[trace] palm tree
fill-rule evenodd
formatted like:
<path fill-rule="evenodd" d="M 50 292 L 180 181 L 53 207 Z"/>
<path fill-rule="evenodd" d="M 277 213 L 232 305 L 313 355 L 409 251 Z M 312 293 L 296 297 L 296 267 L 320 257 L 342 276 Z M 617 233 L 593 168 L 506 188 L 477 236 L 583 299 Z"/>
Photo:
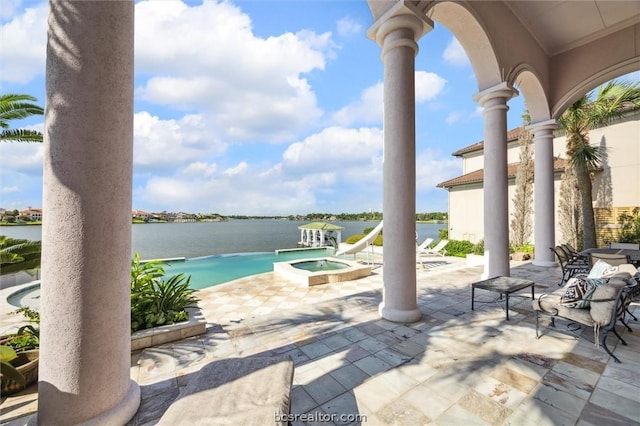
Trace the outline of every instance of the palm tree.
<path fill-rule="evenodd" d="M 570 167 L 574 168 L 581 200 L 583 219 L 583 228 L 584 248 L 596 247 L 596 241 L 595 218 L 592 201 L 592 189 L 591 172 L 601 166 L 602 154 L 598 147 L 589 144 L 589 130 L 606 126 L 630 112 L 640 109 L 640 83 L 611 81 L 601 87 L 595 99 L 591 101 L 593 93 L 585 95 L 569 107 L 559 118 L 559 122 L 566 133 L 567 143 L 567 156 L 570 160 Z"/>
<path fill-rule="evenodd" d="M 24 239 L 15 239 L 5 236 L 0 236 L 0 274 L 7 274 L 20 271 L 24 271 L 39 268 L 41 259 L 41 241 L 32 241 Z"/>
<path fill-rule="evenodd" d="M 43 108 L 31 102 L 37 102 L 36 98 L 29 95 L 19 94 L 5 94 L 0 96 L 0 128 L 2 129 L 0 133 L 0 141 L 23 142 L 43 142 L 43 135 L 39 131 L 24 129 L 9 129 L 9 120 L 23 119 L 35 115 L 43 115 L 44 112 Z"/>

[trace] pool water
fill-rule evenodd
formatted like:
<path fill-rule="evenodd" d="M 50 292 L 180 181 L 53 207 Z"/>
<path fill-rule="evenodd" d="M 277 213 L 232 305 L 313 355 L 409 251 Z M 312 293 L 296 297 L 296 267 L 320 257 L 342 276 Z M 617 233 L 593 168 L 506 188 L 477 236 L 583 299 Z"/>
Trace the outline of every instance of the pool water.
<path fill-rule="evenodd" d="M 231 255 L 218 255 L 182 260 L 174 260 L 167 262 L 169 266 L 165 268 L 166 277 L 182 273 L 191 276 L 190 288 L 201 289 L 248 276 L 273 271 L 273 262 L 285 262 L 300 259 L 314 258 L 332 253 L 333 249 L 320 248 L 318 249 L 282 250 L 275 252 L 230 254 Z"/>
<path fill-rule="evenodd" d="M 350 267 L 350 265 L 340 262 L 333 261 L 327 260 L 321 259 L 323 260 L 302 261 L 293 263 L 292 266 L 296 268 L 305 270 L 313 272 L 326 271 L 338 270 Z"/>

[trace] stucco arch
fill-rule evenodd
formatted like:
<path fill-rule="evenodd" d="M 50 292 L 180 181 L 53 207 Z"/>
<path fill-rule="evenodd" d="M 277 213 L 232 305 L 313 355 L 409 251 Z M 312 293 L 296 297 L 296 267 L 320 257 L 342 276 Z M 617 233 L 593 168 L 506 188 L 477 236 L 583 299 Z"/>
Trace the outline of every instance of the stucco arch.
<path fill-rule="evenodd" d="M 558 118 L 570 105 L 590 91 L 609 81 L 629 73 L 640 70 L 640 59 L 634 58 L 627 61 L 613 65 L 594 74 L 578 82 L 557 101 L 552 107 L 551 113 L 553 118 Z"/>
<path fill-rule="evenodd" d="M 540 80 L 534 70 L 526 64 L 522 64 L 514 69 L 507 78 L 507 81 L 513 84 L 524 98 L 525 104 L 530 116 L 532 123 L 542 122 L 550 119 L 551 117 L 546 94 Z"/>
<path fill-rule="evenodd" d="M 428 17 L 449 29 L 459 41 L 468 56 L 478 83 L 479 90 L 492 87 L 504 81 L 496 55 L 492 44 L 479 20 L 475 17 L 472 10 L 466 8 L 464 4 L 451 2 L 435 3 L 426 13 Z"/>

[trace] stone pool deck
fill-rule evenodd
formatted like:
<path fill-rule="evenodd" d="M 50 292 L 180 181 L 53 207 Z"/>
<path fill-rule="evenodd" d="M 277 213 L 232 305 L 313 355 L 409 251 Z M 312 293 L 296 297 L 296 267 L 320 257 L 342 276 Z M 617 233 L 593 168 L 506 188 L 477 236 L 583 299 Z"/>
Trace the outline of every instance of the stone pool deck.
<path fill-rule="evenodd" d="M 585 338 L 578 339 L 566 333 L 548 331 L 539 339 L 535 339 L 535 321 L 528 289 L 510 297 L 510 321 L 505 320 L 504 306 L 495 293 L 476 291 L 476 311 L 471 311 L 471 283 L 480 279 L 482 267 L 468 267 L 457 258 L 425 259 L 426 268 L 418 267 L 418 304 L 424 318 L 413 324 L 398 324 L 380 319 L 376 311 L 381 300 L 382 272 L 378 267 L 371 276 L 357 280 L 312 287 L 301 286 L 276 278 L 271 272 L 200 291 L 201 307 L 208 324 L 206 335 L 133 352 L 130 376 L 141 385 L 142 403 L 130 425 L 154 425 L 189 380 L 208 362 L 229 357 L 288 354 L 296 363 L 291 412 L 333 421 L 292 421 L 293 425 L 312 424 L 413 425 L 640 425 L 640 322 L 629 321 L 634 333 L 618 329 L 629 344 L 623 347 L 612 334 L 608 343 L 623 364 L 617 364 L 601 349 L 594 347 L 591 328 L 582 329 Z M 528 262 L 512 262 L 512 276 L 529 278 L 536 282 L 535 294 L 555 290 L 561 269 L 537 267 Z M 18 396 L 2 399 L 0 420 L 5 424 L 19 424 L 28 413 L 36 411 L 35 386 Z M 640 308 L 634 303 L 631 311 L 640 316 Z"/>

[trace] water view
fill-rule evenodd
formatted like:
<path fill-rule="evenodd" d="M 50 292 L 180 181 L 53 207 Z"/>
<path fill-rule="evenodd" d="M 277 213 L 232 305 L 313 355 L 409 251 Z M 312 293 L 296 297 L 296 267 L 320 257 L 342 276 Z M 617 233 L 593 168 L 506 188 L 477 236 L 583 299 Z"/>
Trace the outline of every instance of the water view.
<path fill-rule="evenodd" d="M 279 249 L 295 248 L 300 238 L 299 226 L 310 222 L 269 219 L 250 219 L 246 220 L 232 220 L 225 222 L 165 223 L 132 224 L 132 254 L 137 251 L 142 259 L 184 257 L 188 258 L 222 254 L 257 252 L 272 252 Z M 1 226 L 0 234 L 15 238 L 22 238 L 32 240 L 41 240 L 41 226 Z M 367 221 L 330 222 L 343 227 L 342 234 L 343 242 L 350 235 L 361 233 L 367 228 L 376 226 L 379 222 Z M 417 223 L 416 228 L 419 242 L 430 236 L 437 241 L 439 229 L 446 228 L 447 224 Z"/>

